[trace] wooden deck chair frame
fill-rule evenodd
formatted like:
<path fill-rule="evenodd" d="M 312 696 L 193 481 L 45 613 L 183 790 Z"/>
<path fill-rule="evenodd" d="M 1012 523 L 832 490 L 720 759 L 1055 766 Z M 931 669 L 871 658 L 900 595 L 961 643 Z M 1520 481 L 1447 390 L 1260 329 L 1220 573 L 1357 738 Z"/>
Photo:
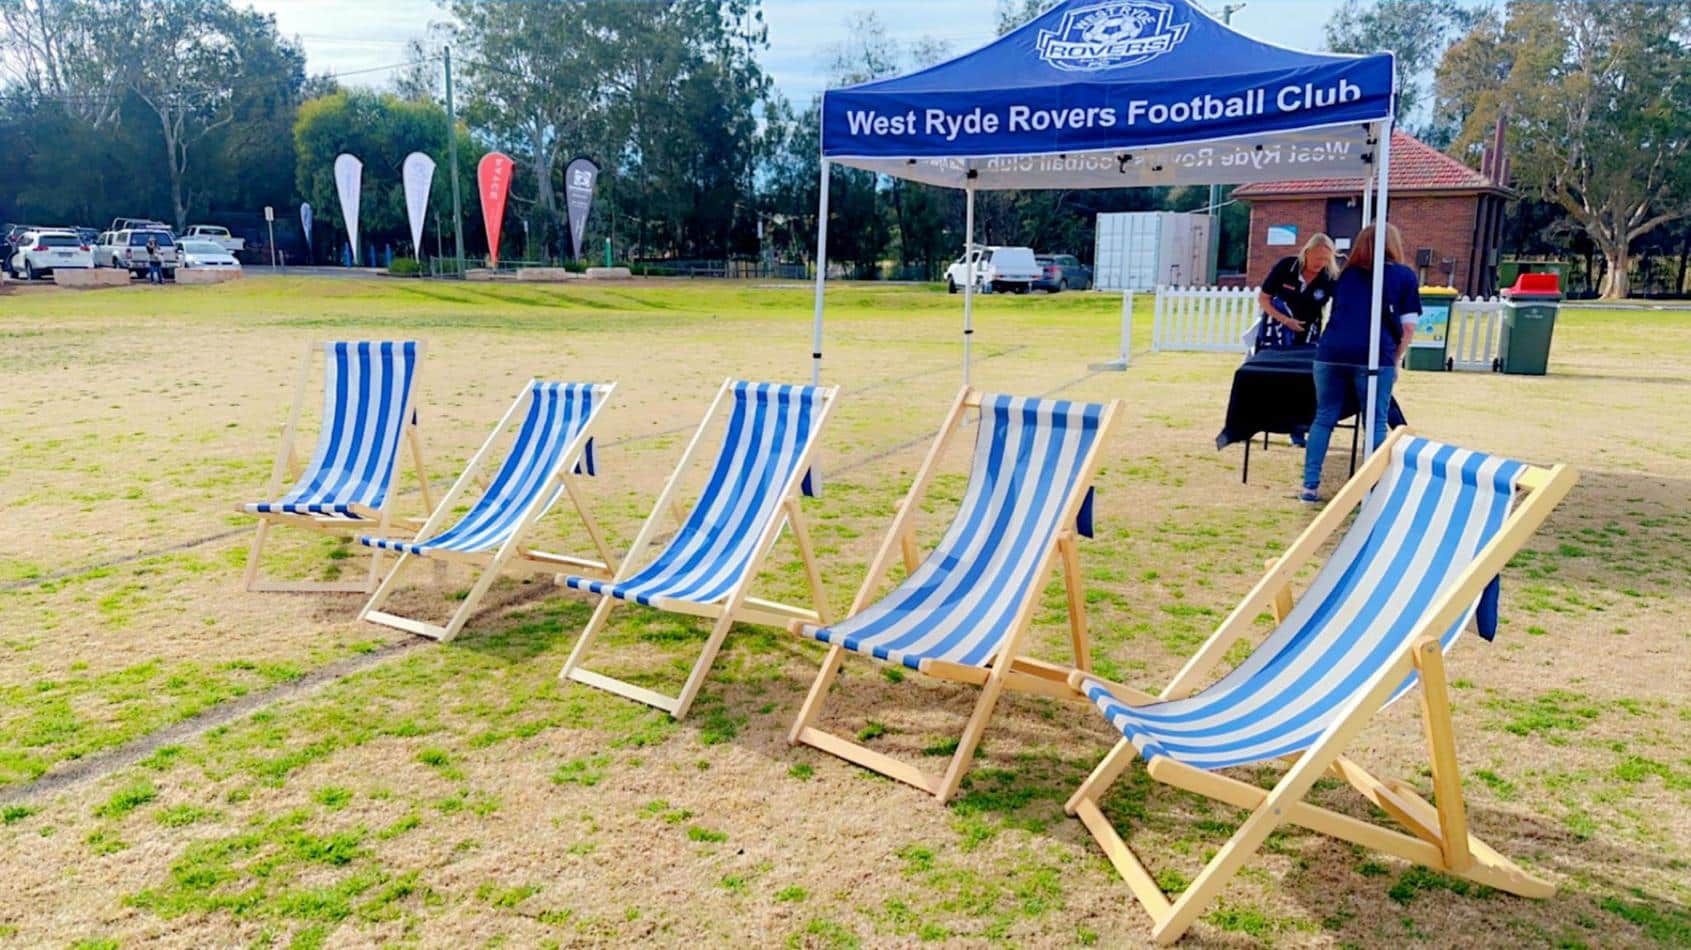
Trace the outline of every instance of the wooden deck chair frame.
<path fill-rule="evenodd" d="M 1084 700 L 1085 696 L 1067 683 L 1071 669 L 1036 660 L 1022 653 L 1039 600 L 1059 559 L 1063 567 L 1074 669 L 1091 670 L 1091 660 L 1074 523 L 1094 478 L 1119 405 L 1112 401 L 1101 417 L 1098 434 L 1083 463 L 1082 472 L 1065 504 L 1058 534 L 1049 549 L 1039 553 L 1041 560 L 1030 595 L 1013 621 L 1012 631 L 985 666 L 974 666 L 931 659 L 921 660 L 920 672 L 943 680 L 980 686 L 981 692 L 946 770 L 939 776 L 814 725 L 848 651 L 844 646 L 831 644 L 788 737 L 790 744 L 812 746 L 932 794 L 943 804 L 955 793 L 975 754 L 985 728 L 1004 688 L 1067 700 Z M 915 571 L 921 561 L 914 531 L 915 518 L 937 472 L 939 462 L 962 429 L 969 410 L 981 407 L 982 393 L 965 387 L 956 398 L 907 495 L 899 503 L 892 523 L 847 614 L 854 615 L 871 605 L 891 568 L 895 553 L 901 555 L 907 573 Z M 790 623 L 788 629 L 800 634 L 800 623 Z"/>
<path fill-rule="evenodd" d="M 781 514 L 770 518 L 755 546 L 753 556 L 720 605 L 694 603 L 667 598 L 652 598 L 652 608 L 716 621 L 678 696 L 673 697 L 587 669 L 581 663 L 589 647 L 601 632 L 620 599 L 604 594 L 559 674 L 559 678 L 592 686 L 669 712 L 676 721 L 686 717 L 733 623 L 744 622 L 784 627 L 794 619 L 825 623 L 828 613 L 819 567 L 798 499 L 804 479 L 811 467 L 819 440 L 814 436 L 782 489 Z M 678 497 L 682 479 L 697 457 L 704 436 L 718 416 L 735 380 L 729 379 L 723 383 L 612 580 L 624 580 L 637 571 L 637 559 L 654 543 L 666 512 L 684 524 L 687 513 L 681 510 Z M 749 584 L 759 574 L 785 523 L 789 524 L 804 567 L 815 607 L 808 609 L 749 596 Z M 812 430 L 819 434 L 838 397 L 838 386 L 823 389 L 822 406 Z"/>
<path fill-rule="evenodd" d="M 1378 671 L 1347 709 L 1306 751 L 1286 758 L 1290 765 L 1271 790 L 1160 756 L 1149 760 L 1145 771 L 1154 779 L 1251 813 L 1182 894 L 1172 902 L 1101 811 L 1099 804 L 1113 782 L 1141 756 L 1129 740 L 1121 739 L 1066 803 L 1065 812 L 1082 820 L 1153 921 L 1153 938 L 1162 945 L 1177 941 L 1277 827 L 1289 823 L 1519 896 L 1542 898 L 1554 894 L 1554 885 L 1530 874 L 1469 833 L 1460 780 L 1439 631 L 1451 628 L 1578 480 L 1576 471 L 1560 464 L 1550 469 L 1527 467 L 1517 484 L 1525 495 L 1454 585 L 1431 606 L 1416 638 Z M 1282 619 L 1293 605 L 1291 580 L 1388 471 L 1393 447 L 1408 431 L 1400 427 L 1391 434 L 1283 556 L 1269 562 L 1267 573 L 1158 697 L 1117 684 L 1105 684 L 1129 705 L 1183 697 L 1197 690 L 1234 643 L 1252 634 L 1256 617 L 1265 610 Z M 1428 746 L 1436 806 L 1420 797 L 1406 782 L 1378 779 L 1344 755 L 1344 750 L 1413 670 L 1419 674 L 1422 722 Z M 1302 798 L 1323 774 L 1346 782 L 1411 833 L 1407 833 L 1306 803 Z M 1080 687 L 1081 674 L 1071 674 L 1071 684 Z"/>
<path fill-rule="evenodd" d="M 595 386 L 597 403 L 587 422 L 565 448 L 553 480 L 561 486 L 601 557 L 598 561 L 533 550 L 523 545 L 524 539 L 547 512 L 547 507 L 536 503 L 495 551 L 473 553 L 434 549 L 420 559 L 462 564 L 480 572 L 474 584 L 444 627 L 381 610 L 396 589 L 402 573 L 419 556 L 403 552 L 360 613 L 358 618 L 444 642 L 455 639 L 495 579 L 508 569 L 555 575 L 560 567 L 608 577 L 618 563 L 607 546 L 598 525 L 584 501 L 576 468 L 599 420 L 599 415 L 617 385 L 613 383 Z M 530 380 L 426 521 L 414 539 L 419 542 L 437 535 L 455 515 L 453 507 L 472 486 L 487 490 L 486 465 L 496 443 L 528 405 L 536 380 Z"/>
<path fill-rule="evenodd" d="M 271 580 L 260 575 L 262 553 L 272 525 L 295 526 L 333 535 L 349 535 L 372 530 L 385 535 L 392 521 L 393 493 L 391 485 L 386 502 L 380 509 L 352 505 L 352 510 L 360 516 L 357 520 L 280 512 L 250 513 L 237 504 L 236 511 L 260 519 L 249 553 L 242 583 L 248 592 L 372 593 L 380 579 L 384 552 L 374 548 L 364 580 L 331 582 Z M 303 468 L 294 446 L 312 369 L 327 343 L 315 342 L 307 345 L 297 374 L 294 400 L 281 433 L 280 443 L 265 493 L 267 498 L 279 497 L 286 479 L 297 477 Z M 403 441 L 410 454 L 426 511 L 434 508 L 416 420 L 420 409 L 418 396 L 426 351 L 425 341 L 416 341 L 417 358 L 408 403 L 412 410 L 411 418 L 403 423 Z"/>

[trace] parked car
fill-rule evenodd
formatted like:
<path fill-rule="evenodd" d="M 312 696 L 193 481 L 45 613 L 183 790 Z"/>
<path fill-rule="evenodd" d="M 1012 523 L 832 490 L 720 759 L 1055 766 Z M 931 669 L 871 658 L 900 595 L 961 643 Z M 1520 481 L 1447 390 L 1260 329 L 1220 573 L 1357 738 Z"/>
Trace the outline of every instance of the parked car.
<path fill-rule="evenodd" d="M 148 229 L 165 231 L 174 234 L 173 228 L 163 222 L 152 219 L 140 218 L 115 218 L 107 230 L 113 232 L 124 230 Z"/>
<path fill-rule="evenodd" d="M 183 235 L 184 242 L 190 239 L 200 239 L 210 241 L 219 245 L 230 254 L 235 254 L 245 250 L 245 242 L 243 238 L 232 236 L 228 228 L 222 226 L 202 225 L 191 225 Z"/>
<path fill-rule="evenodd" d="M 0 268 L 9 276 L 19 276 L 13 271 L 12 264 L 14 255 L 21 242 L 23 235 L 29 231 L 50 230 L 39 226 L 9 223 L 0 227 Z"/>
<path fill-rule="evenodd" d="M 29 280 L 46 276 L 59 269 L 87 269 L 93 266 L 91 247 L 84 243 L 76 231 L 69 229 L 42 229 L 23 232 L 19 237 L 11 261 L 11 271 Z"/>
<path fill-rule="evenodd" d="M 972 278 L 977 287 L 998 292 L 1007 291 L 1026 294 L 1042 273 L 1030 248 L 1011 246 L 978 246 L 970 249 L 967 263 L 961 257 L 946 270 L 948 292 L 955 294 Z"/>
<path fill-rule="evenodd" d="M 1062 254 L 1036 256 L 1036 260 L 1042 271 L 1042 276 L 1033 284 L 1034 288 L 1054 292 L 1089 289 L 1092 285 L 1092 270 L 1079 262 L 1074 256 Z"/>
<path fill-rule="evenodd" d="M 166 229 L 143 228 L 116 230 L 106 233 L 95 254 L 95 266 L 123 268 L 138 276 L 145 276 L 148 269 L 147 246 L 149 239 L 157 240 L 165 278 L 173 278 L 179 262 L 179 250 L 172 234 Z"/>
<path fill-rule="evenodd" d="M 241 271 L 241 265 L 233 255 L 221 245 L 211 240 L 186 237 L 180 242 L 181 260 L 181 267 L 188 269 L 208 269 Z"/>

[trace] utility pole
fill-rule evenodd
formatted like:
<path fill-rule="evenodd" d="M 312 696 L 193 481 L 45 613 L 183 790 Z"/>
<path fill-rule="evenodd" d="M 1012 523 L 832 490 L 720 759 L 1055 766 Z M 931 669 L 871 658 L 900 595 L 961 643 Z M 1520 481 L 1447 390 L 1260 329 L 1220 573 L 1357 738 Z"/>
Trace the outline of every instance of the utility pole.
<path fill-rule="evenodd" d="M 459 170 L 457 158 L 456 130 L 452 80 L 450 46 L 443 48 L 448 145 L 456 258 L 456 272 L 458 276 L 463 276 L 464 260 L 464 248 L 460 199 Z"/>
<path fill-rule="evenodd" d="M 1220 193 L 1219 185 L 1212 183 L 1209 187 L 1209 205 L 1210 229 L 1208 247 L 1209 284 L 1217 284 L 1219 263 L 1220 229 L 1219 215 Z M 1230 25 L 1232 15 L 1245 7 L 1245 3 L 1223 3 L 1220 12 L 1220 16 L 1224 25 Z"/>

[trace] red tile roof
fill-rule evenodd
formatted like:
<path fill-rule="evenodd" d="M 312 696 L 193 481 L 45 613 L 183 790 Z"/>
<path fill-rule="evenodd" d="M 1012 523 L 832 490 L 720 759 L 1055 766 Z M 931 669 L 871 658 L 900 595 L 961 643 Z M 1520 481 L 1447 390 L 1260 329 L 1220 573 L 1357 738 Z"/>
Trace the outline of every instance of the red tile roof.
<path fill-rule="evenodd" d="M 1487 192 L 1507 190 L 1479 172 L 1405 133 L 1395 130 L 1392 137 L 1390 192 Z M 1310 180 L 1254 183 L 1240 186 L 1232 193 L 1234 197 L 1243 199 L 1357 194 L 1364 188 L 1363 178 L 1351 179 L 1314 179 Z"/>

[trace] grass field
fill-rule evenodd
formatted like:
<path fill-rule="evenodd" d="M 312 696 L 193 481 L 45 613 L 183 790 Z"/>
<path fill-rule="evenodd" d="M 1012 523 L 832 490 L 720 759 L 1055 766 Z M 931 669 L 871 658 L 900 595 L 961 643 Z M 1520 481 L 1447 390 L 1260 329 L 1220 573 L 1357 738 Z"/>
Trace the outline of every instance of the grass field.
<path fill-rule="evenodd" d="M 723 376 L 808 380 L 810 295 L 804 287 L 694 282 L 548 287 L 256 278 L 228 286 L 64 293 L 47 287 L 0 300 L 0 870 L 0 945 L 731 944 L 836 947 L 915 943 L 1123 946 L 1145 941 L 1148 923 L 1083 828 L 1060 807 L 1113 738 L 1088 707 L 1020 697 L 1002 702 L 965 789 L 950 806 L 810 749 L 789 748 L 784 736 L 822 653 L 780 630 L 738 627 L 687 722 L 555 678 L 592 604 L 542 579 L 501 581 L 461 638 L 443 647 L 355 620 L 359 595 L 246 595 L 238 582 L 252 523 L 231 510 L 262 492 L 301 351 L 313 339 L 405 336 L 428 340 L 420 416 L 432 480 L 446 486 L 528 377 L 619 382 L 588 498 L 617 548 L 627 545 Z M 1548 378 L 1410 373 L 1397 392 L 1417 431 L 1480 449 L 1582 469 L 1582 481 L 1505 576 L 1502 631 L 1493 645 L 1468 637 L 1451 657 L 1460 756 L 1475 831 L 1561 888 L 1548 902 L 1517 900 L 1296 830 L 1278 832 L 1187 940 L 1192 945 L 1691 945 L 1691 428 L 1691 313 L 1567 311 L 1559 324 Z M 1072 294 L 979 301 L 976 384 L 998 391 L 1126 401 L 1098 488 L 1098 536 L 1081 547 L 1098 669 L 1134 685 L 1157 690 L 1311 515 L 1292 498 L 1303 456 L 1283 444 L 1253 458 L 1251 485 L 1238 483 L 1238 448 L 1215 452 L 1234 357 L 1149 353 L 1149 310 L 1140 310 L 1138 356 L 1127 374 L 1087 371 L 1114 352 L 1118 298 Z M 931 289 L 845 285 L 830 291 L 826 373 L 845 393 L 824 440 L 826 492 L 807 504 L 833 608 L 844 609 L 958 383 L 959 302 Z M 829 704 L 828 725 L 912 760 L 936 761 L 976 694 L 856 661 Z M 1147 781 L 1133 769 L 1106 808 L 1171 890 L 1185 886 L 1240 816 Z M 706 632 L 704 624 L 633 608 L 619 611 L 595 665 L 674 688 Z M 1429 789 L 1417 709 L 1406 701 L 1380 715 L 1354 750 L 1364 764 Z M 280 532 L 267 568 L 298 579 L 353 576 L 365 563 L 346 544 Z M 468 583 L 423 572 L 395 607 L 444 618 Z M 803 599 L 804 577 L 786 543 L 758 587 L 765 596 Z M 1061 586 L 1038 616 L 1039 656 L 1067 660 Z M 961 453 L 950 459 L 923 535 L 932 540 L 964 484 Z M 585 537 L 560 511 L 541 532 L 551 550 L 584 550 Z M 1362 817 L 1370 810 L 1345 789 L 1320 785 L 1317 801 Z M 403 474 L 401 507 L 422 513 L 410 472 Z"/>

